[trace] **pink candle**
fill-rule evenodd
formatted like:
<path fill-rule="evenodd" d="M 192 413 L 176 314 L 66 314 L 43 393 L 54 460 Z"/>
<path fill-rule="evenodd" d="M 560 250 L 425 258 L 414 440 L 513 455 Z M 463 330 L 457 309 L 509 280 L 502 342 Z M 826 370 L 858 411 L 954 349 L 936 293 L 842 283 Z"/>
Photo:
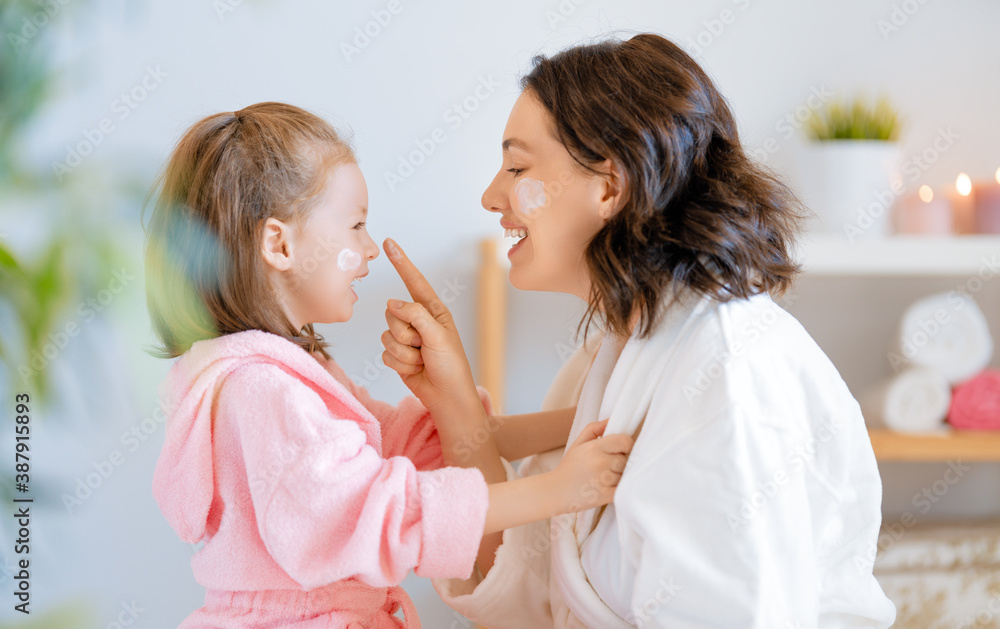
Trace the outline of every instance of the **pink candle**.
<path fill-rule="evenodd" d="M 960 173 L 956 180 L 955 191 L 948 196 L 952 204 L 954 219 L 954 233 L 959 234 L 969 234 L 975 232 L 975 216 L 973 199 L 971 195 L 972 187 L 971 180 L 966 173 Z"/>
<path fill-rule="evenodd" d="M 953 225 L 952 202 L 944 195 L 935 195 L 932 189 L 926 185 L 922 185 L 916 193 L 905 196 L 898 203 L 894 209 L 894 216 L 896 232 L 902 234 L 937 234 L 946 235 L 952 233 Z"/>
<path fill-rule="evenodd" d="M 1000 233 L 1000 168 L 997 168 L 995 182 L 977 183 L 974 187 L 972 195 L 974 200 L 974 221 L 976 233 Z"/>

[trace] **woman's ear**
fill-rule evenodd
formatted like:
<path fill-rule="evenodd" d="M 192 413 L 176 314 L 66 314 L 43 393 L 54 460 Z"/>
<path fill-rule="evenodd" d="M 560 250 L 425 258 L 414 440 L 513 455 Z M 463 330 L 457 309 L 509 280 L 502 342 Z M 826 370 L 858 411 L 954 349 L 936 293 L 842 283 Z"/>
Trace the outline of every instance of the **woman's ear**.
<path fill-rule="evenodd" d="M 606 221 L 611 219 L 621 208 L 624 204 L 626 199 L 627 182 L 624 169 L 614 160 L 606 159 L 600 168 L 603 182 L 598 210 L 600 217 Z"/>
<path fill-rule="evenodd" d="M 261 252 L 265 262 L 278 271 L 285 271 L 291 268 L 291 245 L 290 241 L 291 231 L 288 225 L 272 217 L 267 219 L 264 225 L 261 244 Z"/>

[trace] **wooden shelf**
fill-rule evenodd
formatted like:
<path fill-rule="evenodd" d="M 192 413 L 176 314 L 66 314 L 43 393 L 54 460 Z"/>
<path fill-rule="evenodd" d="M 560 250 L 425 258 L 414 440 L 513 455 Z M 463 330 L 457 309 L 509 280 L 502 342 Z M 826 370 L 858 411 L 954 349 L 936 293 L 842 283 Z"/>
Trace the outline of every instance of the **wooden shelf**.
<path fill-rule="evenodd" d="M 1000 461 L 1000 432 L 960 431 L 951 430 L 925 435 L 902 433 L 884 429 L 870 429 L 869 433 L 874 452 L 879 461 L 939 462 L 956 460 L 969 461 Z"/>
<path fill-rule="evenodd" d="M 974 275 L 982 271 L 997 273 L 996 269 L 991 270 L 990 263 L 1000 262 L 1000 235 L 919 236 L 913 235 L 888 236 L 880 240 L 851 243 L 844 237 L 833 235 L 810 235 L 806 234 L 798 245 L 796 258 L 803 264 L 806 273 L 815 275 L 928 276 Z"/>

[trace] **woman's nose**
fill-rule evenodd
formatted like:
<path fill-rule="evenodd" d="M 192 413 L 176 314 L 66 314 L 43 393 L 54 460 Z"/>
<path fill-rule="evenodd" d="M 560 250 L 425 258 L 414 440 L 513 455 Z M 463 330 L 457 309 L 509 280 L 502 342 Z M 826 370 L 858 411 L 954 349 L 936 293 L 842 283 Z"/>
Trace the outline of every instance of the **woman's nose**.
<path fill-rule="evenodd" d="M 493 212 L 501 212 L 507 209 L 508 204 L 506 190 L 500 180 L 502 172 L 501 170 L 493 179 L 482 195 L 481 202 L 482 206 L 487 210 Z"/>

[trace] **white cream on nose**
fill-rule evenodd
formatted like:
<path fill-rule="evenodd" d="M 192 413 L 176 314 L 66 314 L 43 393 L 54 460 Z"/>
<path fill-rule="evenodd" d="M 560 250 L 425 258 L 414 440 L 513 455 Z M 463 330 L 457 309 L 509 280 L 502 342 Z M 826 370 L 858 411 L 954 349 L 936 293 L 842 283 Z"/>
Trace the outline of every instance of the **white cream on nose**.
<path fill-rule="evenodd" d="M 524 178 L 515 185 L 514 192 L 519 211 L 526 216 L 530 217 L 536 214 L 540 208 L 546 204 L 547 200 L 543 181 L 531 178 Z"/>
<path fill-rule="evenodd" d="M 345 248 L 340 251 L 337 258 L 337 266 L 339 270 L 345 272 L 357 270 L 361 264 L 362 258 L 361 254 L 348 248 Z"/>

